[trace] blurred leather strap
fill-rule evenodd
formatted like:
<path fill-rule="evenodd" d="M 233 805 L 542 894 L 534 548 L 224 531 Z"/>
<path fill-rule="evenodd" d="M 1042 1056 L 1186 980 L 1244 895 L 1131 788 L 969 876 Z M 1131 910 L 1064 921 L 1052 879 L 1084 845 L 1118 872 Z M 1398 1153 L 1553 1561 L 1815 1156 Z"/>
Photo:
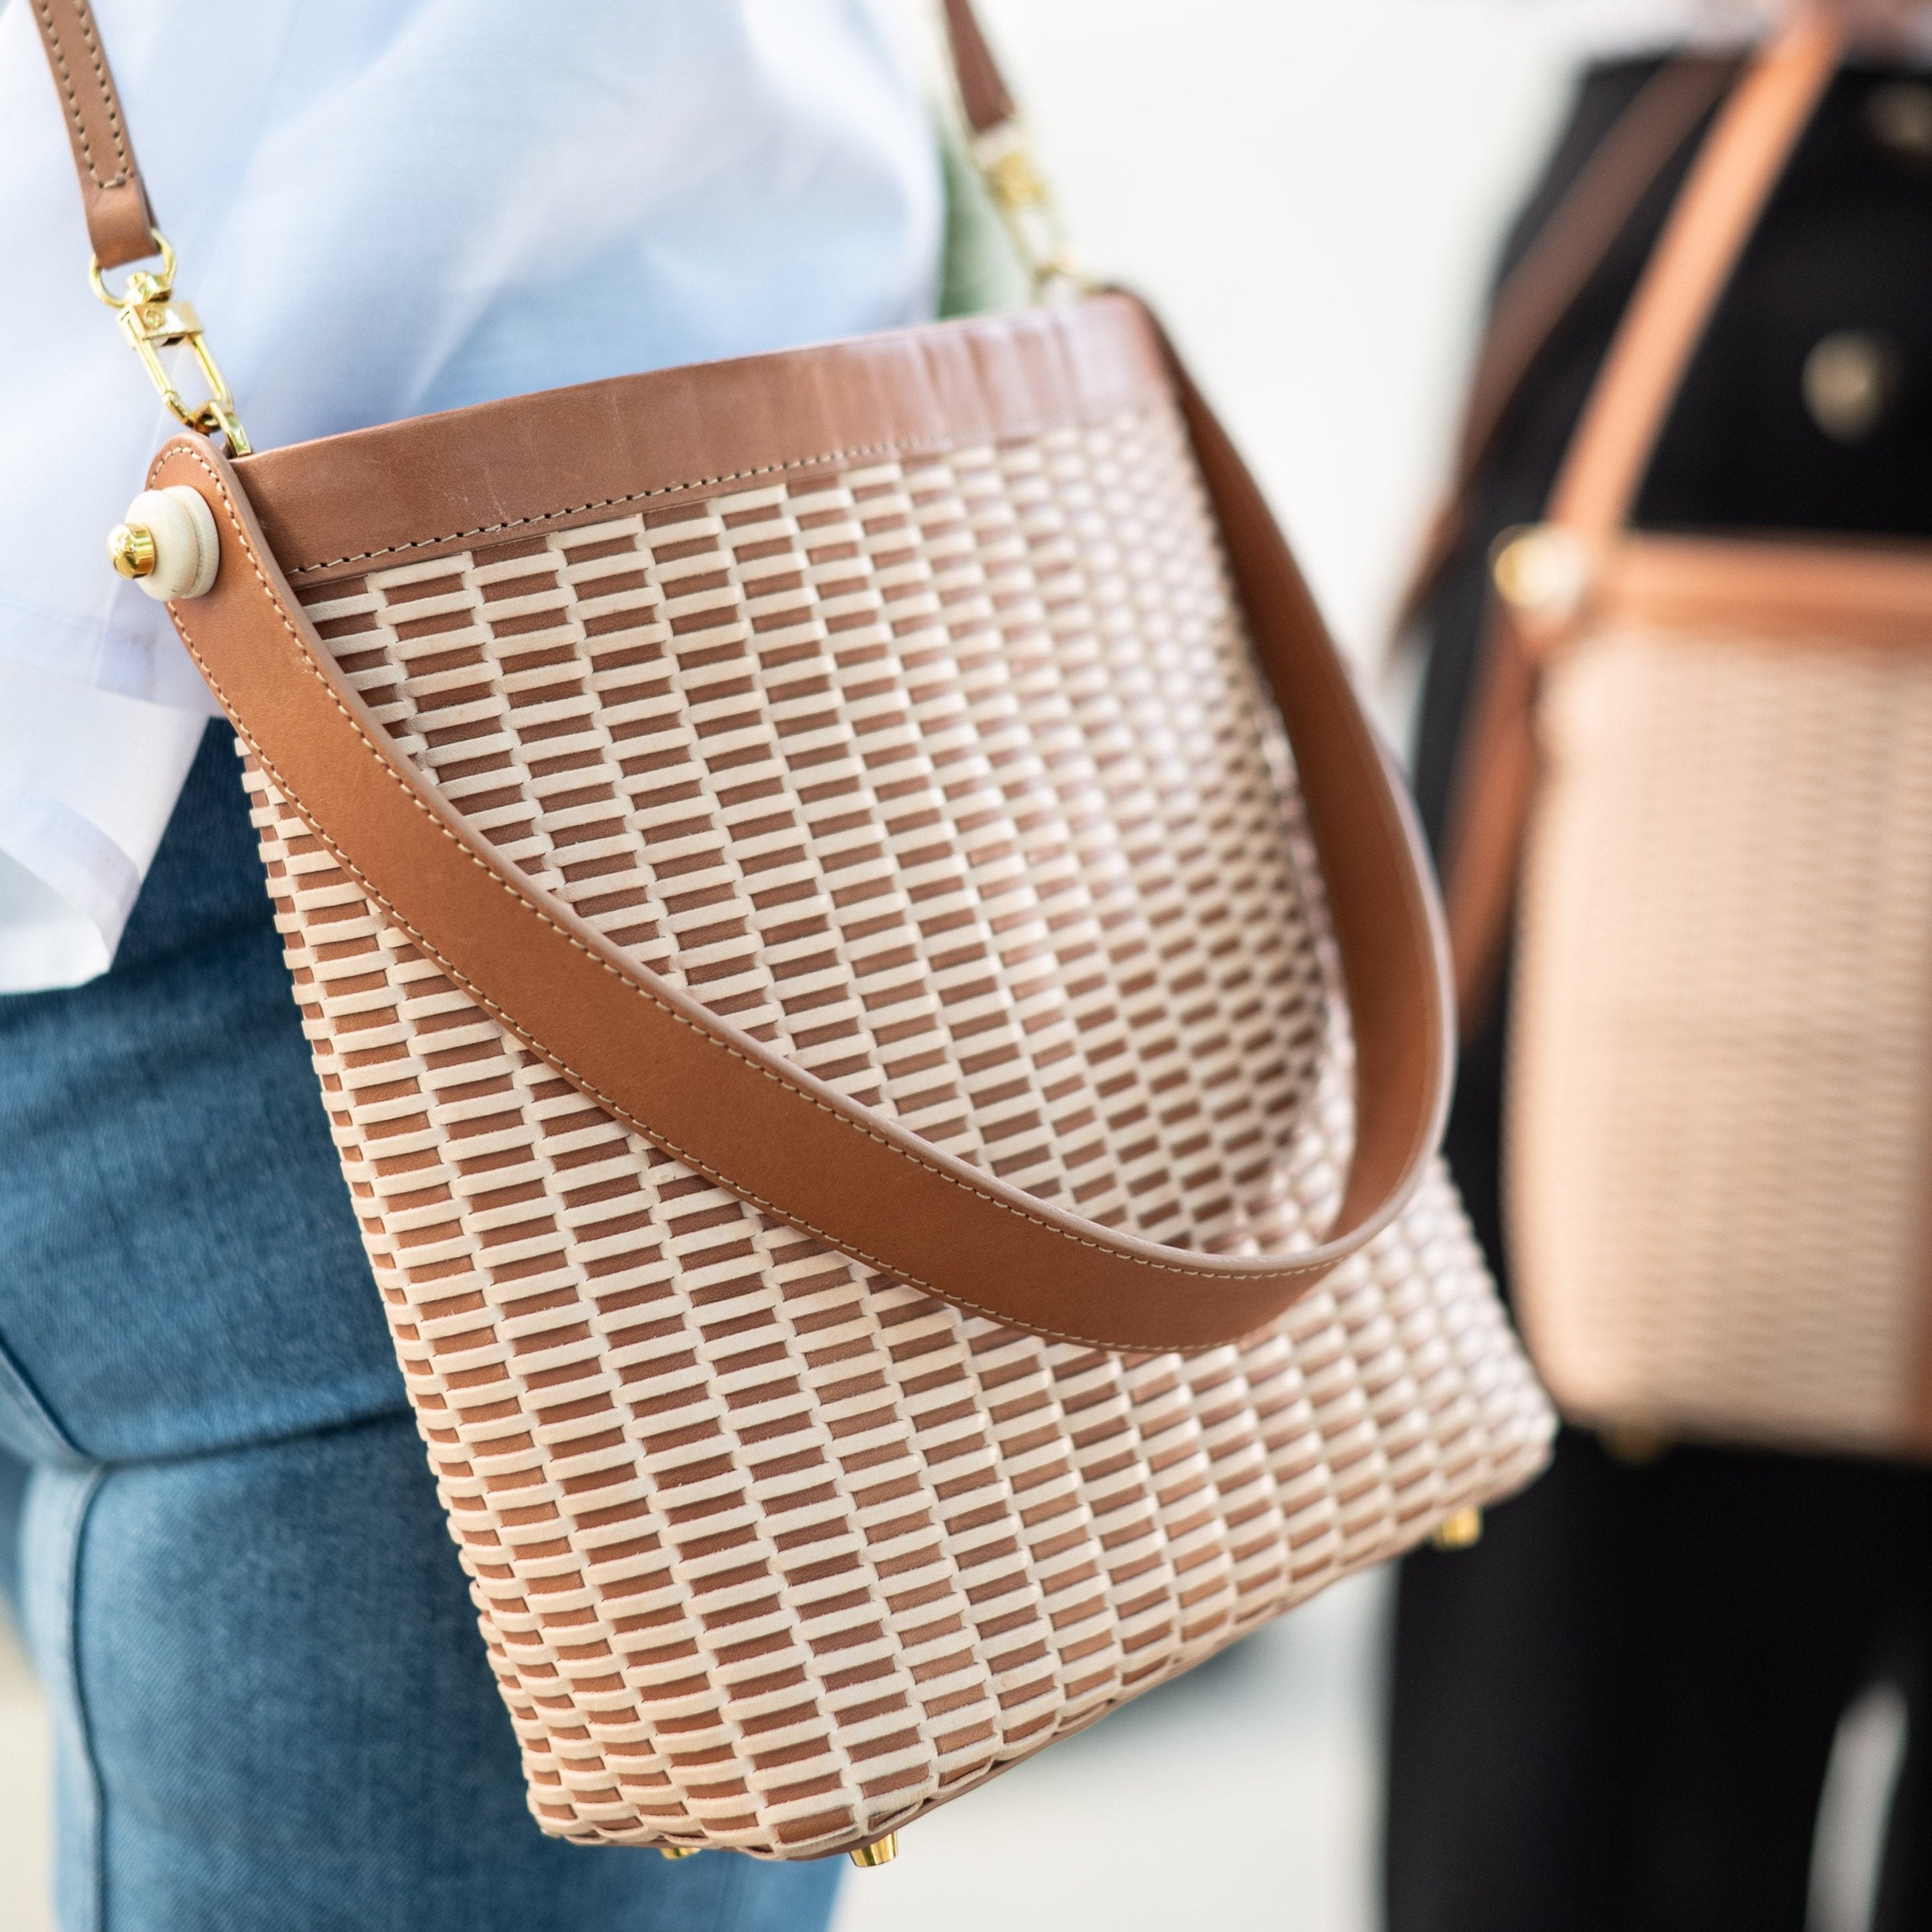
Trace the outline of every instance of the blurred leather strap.
<path fill-rule="evenodd" d="M 1741 255 L 1843 55 L 1843 37 L 1823 14 L 1805 5 L 1751 62 L 1715 120 L 1660 236 L 1592 389 L 1553 489 L 1548 521 L 1574 535 L 1598 562 L 1626 525 L 1643 474 L 1692 358 Z M 1528 636 L 1521 620 L 1497 605 L 1444 842 L 1444 886 L 1461 1028 L 1466 1038 L 1486 1018 L 1500 974 L 1538 764 L 1534 730 L 1537 660 L 1559 640 L 1554 633 Z"/>
<path fill-rule="evenodd" d="M 1470 526 L 1476 488 L 1496 433 L 1537 358 L 1610 253 L 1647 194 L 1738 71 L 1735 58 L 1688 54 L 1666 62 L 1646 80 L 1604 134 L 1495 296 L 1466 405 L 1450 490 L 1434 519 L 1391 630 L 1399 640 L 1414 623 Z"/>
<path fill-rule="evenodd" d="M 952 62 L 967 124 L 972 134 L 978 136 L 1015 118 L 1016 106 L 969 0 L 944 0 L 944 16 Z"/>
<path fill-rule="evenodd" d="M 1627 522 L 1656 442 L 1711 317 L 1774 189 L 1840 62 L 1843 37 L 1820 11 L 1804 8 L 1752 64 L 1711 132 L 1653 254 L 1594 386 L 1553 490 L 1549 519 L 1596 548 L 1613 537 Z"/>
<path fill-rule="evenodd" d="M 1442 876 L 1460 1036 L 1464 1042 L 1476 1038 L 1490 1018 L 1498 996 L 1514 906 L 1521 853 L 1539 768 L 1534 723 L 1537 680 L 1532 656 L 1508 608 L 1492 592 L 1486 607 L 1480 670 L 1461 747 L 1442 841 Z"/>
<path fill-rule="evenodd" d="M 1400 1211 L 1435 1153 L 1446 1108 L 1453 1045 L 1445 947 L 1413 816 L 1256 487 L 1202 400 L 1178 373 L 1146 312 L 1120 296 L 767 357 L 770 395 L 870 392 L 879 408 L 925 408 L 893 396 L 921 370 L 922 394 L 948 398 L 946 337 L 999 395 L 1022 395 L 1082 354 L 1148 358 L 1152 386 L 1183 409 L 1225 538 L 1258 654 L 1287 722 L 1324 880 L 1354 1026 L 1358 1140 L 1343 1204 L 1326 1241 L 1293 1257 L 1197 1254 L 1145 1241 L 1038 1200 L 931 1145 L 804 1072 L 622 954 L 562 903 L 541 892 L 435 796 L 353 693 L 288 587 L 235 471 L 197 436 L 176 438 L 156 460 L 152 482 L 197 488 L 214 508 L 224 556 L 213 592 L 170 608 L 184 640 L 275 788 L 416 944 L 510 1030 L 608 1112 L 746 1199 L 896 1278 L 972 1311 L 1052 1337 L 1129 1351 L 1199 1350 L 1262 1328 Z M 662 374 L 685 391 L 708 381 L 703 367 Z M 512 437 L 499 464 L 527 461 L 528 447 Z"/>
<path fill-rule="evenodd" d="M 154 254 L 154 220 L 111 74 L 87 0 L 29 0 L 61 99 L 81 187 L 86 224 L 94 254 L 103 268 L 118 266 Z"/>

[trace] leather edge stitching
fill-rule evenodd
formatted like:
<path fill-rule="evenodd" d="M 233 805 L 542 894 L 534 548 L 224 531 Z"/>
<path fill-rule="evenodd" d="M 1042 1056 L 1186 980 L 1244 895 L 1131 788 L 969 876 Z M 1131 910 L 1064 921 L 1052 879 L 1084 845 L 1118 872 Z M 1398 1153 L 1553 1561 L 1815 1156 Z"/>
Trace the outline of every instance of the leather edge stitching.
<path fill-rule="evenodd" d="M 640 491 L 561 507 L 438 536 L 292 567 L 284 572 L 290 580 L 319 571 L 452 542 L 548 524 L 592 511 L 616 508 L 672 494 L 862 458 L 942 452 L 970 447 L 969 439 L 928 437 L 889 440 L 828 451 L 705 477 L 675 482 Z M 995 442 L 1035 437 L 1059 428 L 1073 426 L 1076 418 L 1020 422 L 989 432 L 986 440 Z M 1124 416 L 1136 412 L 1130 406 L 1116 413 Z"/>
<path fill-rule="evenodd" d="M 104 192 L 127 186 L 129 180 L 128 157 L 119 120 L 108 85 L 97 38 L 93 33 L 83 0 L 77 0 L 75 10 L 100 88 L 110 131 L 121 166 L 114 176 L 103 176 L 95 159 L 61 38 L 49 0 L 34 0 L 34 9 L 53 56 L 75 140 L 89 176 L 97 188 Z"/>

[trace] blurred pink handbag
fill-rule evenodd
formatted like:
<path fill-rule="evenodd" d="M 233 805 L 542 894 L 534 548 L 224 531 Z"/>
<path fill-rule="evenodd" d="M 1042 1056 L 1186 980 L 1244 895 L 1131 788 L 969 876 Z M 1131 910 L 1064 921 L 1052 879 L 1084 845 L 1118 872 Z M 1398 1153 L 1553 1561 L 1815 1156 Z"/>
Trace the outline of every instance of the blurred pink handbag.
<path fill-rule="evenodd" d="M 115 552 L 126 572 L 155 584 L 240 736 L 295 991 L 397 1348 L 545 1830 L 572 1839 L 877 1861 L 894 1828 L 1208 1656 L 1310 1592 L 1522 1483 L 1543 1460 L 1551 1424 L 1436 1158 L 1453 1045 L 1438 909 L 1406 803 L 1253 483 L 1138 303 L 1070 292 L 1027 311 L 586 385 L 250 454 L 224 393 L 162 452 Z M 86 6 L 34 0 L 71 122 L 100 262 L 124 264 L 158 244 Z M 963 94 L 991 187 L 1024 230 L 1044 212 L 1006 96 L 964 6 L 950 9 Z M 133 278 L 120 313 L 137 347 L 200 340 L 163 278 Z"/>
<path fill-rule="evenodd" d="M 1498 549 L 1497 583 L 1512 608 L 1486 694 L 1448 876 L 1465 1010 L 1480 1005 L 1498 952 L 1526 820 L 1505 1124 L 1505 1192 L 1516 1305 L 1536 1360 L 1568 1415 L 1628 1431 L 1917 1456 L 1932 1450 L 1932 556 L 1924 544 L 1794 536 L 1722 537 L 1634 532 L 1628 519 L 1648 456 L 1712 308 L 1840 56 L 1836 33 L 1802 11 L 1739 82 L 1716 122 L 1624 319 L 1559 476 L 1547 523 Z"/>

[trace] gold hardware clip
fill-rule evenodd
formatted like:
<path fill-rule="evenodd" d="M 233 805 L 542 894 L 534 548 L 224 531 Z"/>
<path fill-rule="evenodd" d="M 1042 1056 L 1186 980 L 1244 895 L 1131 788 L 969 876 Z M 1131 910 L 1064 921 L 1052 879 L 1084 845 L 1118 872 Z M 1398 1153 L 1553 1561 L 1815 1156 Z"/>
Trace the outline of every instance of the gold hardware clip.
<path fill-rule="evenodd" d="M 114 310 L 123 336 L 136 353 L 170 411 L 185 426 L 225 438 L 232 456 L 250 454 L 251 447 L 236 410 L 231 392 L 206 340 L 200 318 L 191 304 L 172 296 L 176 260 L 170 244 L 158 230 L 150 230 L 162 261 L 160 270 L 136 270 L 118 294 L 106 288 L 98 256 L 90 260 L 89 282 L 97 298 Z M 210 394 L 202 404 L 190 409 L 160 361 L 160 350 L 184 346 L 190 350 Z"/>
<path fill-rule="evenodd" d="M 974 163 L 1022 262 L 1030 272 L 1035 298 L 1084 292 L 1094 286 L 1071 247 L 1052 192 L 1036 162 L 1027 129 L 1018 118 L 1008 118 L 973 138 L 970 147 Z"/>

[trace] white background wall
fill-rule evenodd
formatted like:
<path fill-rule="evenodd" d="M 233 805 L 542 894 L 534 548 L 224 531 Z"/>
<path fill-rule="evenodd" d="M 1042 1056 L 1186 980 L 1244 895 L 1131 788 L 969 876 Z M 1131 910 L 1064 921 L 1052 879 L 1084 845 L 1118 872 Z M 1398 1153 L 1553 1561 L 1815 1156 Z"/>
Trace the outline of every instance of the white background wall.
<path fill-rule="evenodd" d="M 1089 266 L 1134 285 L 1154 300 L 1261 473 L 1338 632 L 1358 652 L 1378 640 L 1401 568 L 1431 501 L 1453 425 L 1460 376 L 1498 232 L 1560 109 L 1562 77 L 1517 0 L 980 0 Z"/>

